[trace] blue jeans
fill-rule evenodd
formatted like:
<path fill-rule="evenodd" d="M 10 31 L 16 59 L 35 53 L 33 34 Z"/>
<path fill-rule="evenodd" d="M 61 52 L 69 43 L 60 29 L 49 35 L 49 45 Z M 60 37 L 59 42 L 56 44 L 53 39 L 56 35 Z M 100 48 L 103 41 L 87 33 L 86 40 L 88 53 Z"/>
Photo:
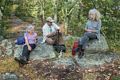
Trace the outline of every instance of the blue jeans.
<path fill-rule="evenodd" d="M 85 32 L 83 36 L 79 41 L 79 45 L 81 45 L 83 50 L 84 48 L 85 50 L 85 46 L 86 47 L 89 40 L 93 39 L 97 39 L 96 33 L 91 32 L 93 33 Z"/>

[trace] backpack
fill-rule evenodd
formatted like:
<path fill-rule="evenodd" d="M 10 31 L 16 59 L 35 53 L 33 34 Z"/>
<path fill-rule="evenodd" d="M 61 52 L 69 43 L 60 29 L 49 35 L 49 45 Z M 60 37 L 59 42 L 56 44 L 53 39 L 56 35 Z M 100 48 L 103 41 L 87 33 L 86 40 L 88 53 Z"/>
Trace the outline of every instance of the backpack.
<path fill-rule="evenodd" d="M 78 50 L 79 41 L 77 40 L 75 40 L 72 48 L 72 55 L 75 56 L 75 55 Z"/>
<path fill-rule="evenodd" d="M 25 44 L 25 40 L 24 36 L 20 36 L 16 39 L 16 43 L 14 44 L 21 45 Z"/>
<path fill-rule="evenodd" d="M 59 38 L 60 33 L 58 29 L 57 32 L 57 39 L 55 44 L 53 44 L 53 47 L 55 51 L 59 53 L 62 52 L 66 52 L 66 48 L 65 44 L 59 44 L 59 40 L 60 36 Z"/>
<path fill-rule="evenodd" d="M 53 45 L 54 50 L 58 52 L 59 54 L 62 50 L 62 52 L 66 52 L 66 47 L 63 43 L 62 45 Z"/>

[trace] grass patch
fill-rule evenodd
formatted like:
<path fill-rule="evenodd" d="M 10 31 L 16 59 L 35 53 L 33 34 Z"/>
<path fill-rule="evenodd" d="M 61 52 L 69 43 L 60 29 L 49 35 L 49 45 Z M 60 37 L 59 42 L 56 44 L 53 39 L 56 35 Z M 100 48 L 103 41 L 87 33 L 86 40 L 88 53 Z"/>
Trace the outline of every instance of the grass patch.
<path fill-rule="evenodd" d="M 16 74 L 21 78 L 19 79 L 24 79 L 26 76 L 30 78 L 31 80 L 35 80 L 39 78 L 37 77 L 41 78 L 43 80 L 45 79 L 40 75 L 38 76 L 35 74 L 35 71 L 31 65 L 26 65 L 22 67 L 20 67 L 18 63 L 15 61 L 13 57 L 9 57 L 5 56 L 6 57 L 0 57 L 0 73 L 2 74 L 3 73 L 10 72 L 11 74 L 11 72 Z"/>
<path fill-rule="evenodd" d="M 120 80 L 120 76 L 114 76 L 113 75 L 112 80 Z"/>

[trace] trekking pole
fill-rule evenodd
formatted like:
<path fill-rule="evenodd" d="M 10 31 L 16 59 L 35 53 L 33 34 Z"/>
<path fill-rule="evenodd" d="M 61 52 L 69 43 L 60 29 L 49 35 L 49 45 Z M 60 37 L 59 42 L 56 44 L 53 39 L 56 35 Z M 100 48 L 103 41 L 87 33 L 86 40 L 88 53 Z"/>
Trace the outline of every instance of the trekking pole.
<path fill-rule="evenodd" d="M 57 43 L 59 46 L 59 30 L 57 30 Z"/>

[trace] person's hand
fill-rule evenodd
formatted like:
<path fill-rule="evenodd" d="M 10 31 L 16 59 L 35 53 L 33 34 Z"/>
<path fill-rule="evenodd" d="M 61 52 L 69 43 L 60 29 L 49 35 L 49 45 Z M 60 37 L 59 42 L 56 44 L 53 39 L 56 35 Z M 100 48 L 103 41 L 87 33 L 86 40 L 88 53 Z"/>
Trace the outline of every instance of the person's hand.
<path fill-rule="evenodd" d="M 31 46 L 28 46 L 28 50 L 31 51 L 32 50 Z"/>
<path fill-rule="evenodd" d="M 85 31 L 89 32 L 93 32 L 93 30 L 88 29 Z"/>
<path fill-rule="evenodd" d="M 58 32 L 61 30 L 57 29 L 57 33 Z"/>

